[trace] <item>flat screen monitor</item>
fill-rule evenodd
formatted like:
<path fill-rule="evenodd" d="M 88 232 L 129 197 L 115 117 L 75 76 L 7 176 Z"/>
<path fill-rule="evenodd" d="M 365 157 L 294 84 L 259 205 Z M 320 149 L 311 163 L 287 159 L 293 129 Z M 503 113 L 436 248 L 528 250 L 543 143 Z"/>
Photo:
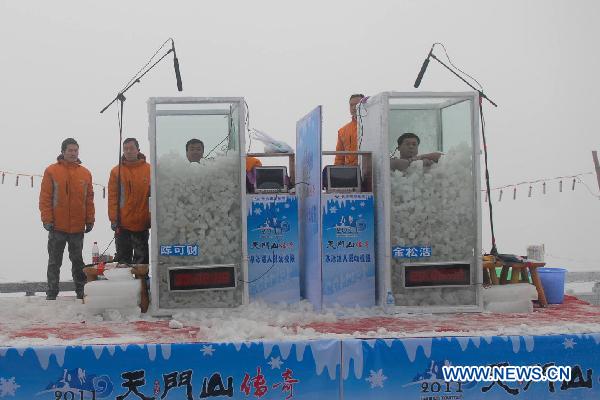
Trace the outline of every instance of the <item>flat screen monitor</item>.
<path fill-rule="evenodd" d="M 255 193 L 266 193 L 287 192 L 286 178 L 287 174 L 287 168 L 284 166 L 263 166 L 259 167 L 255 167 L 256 180 Z"/>
<path fill-rule="evenodd" d="M 327 169 L 327 192 L 360 192 L 361 184 L 360 170 L 359 166 L 337 165 L 331 165 L 326 167 Z"/>

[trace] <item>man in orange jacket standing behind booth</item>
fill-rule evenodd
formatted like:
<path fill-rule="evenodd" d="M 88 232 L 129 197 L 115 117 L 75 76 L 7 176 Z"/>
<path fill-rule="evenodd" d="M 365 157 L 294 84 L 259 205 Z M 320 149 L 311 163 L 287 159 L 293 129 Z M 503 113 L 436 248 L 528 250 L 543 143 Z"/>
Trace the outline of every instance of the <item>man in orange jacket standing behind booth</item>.
<path fill-rule="evenodd" d="M 82 166 L 78 156 L 80 147 L 74 138 L 66 138 L 61 145 L 61 153 L 57 158 L 57 162 L 47 167 L 44 173 L 40 189 L 39 206 L 43 227 L 49 232 L 48 239 L 48 249 L 49 257 L 47 269 L 47 279 L 48 285 L 46 300 L 55 300 L 58 294 L 60 273 L 65 245 L 68 244 L 69 257 L 72 264 L 72 275 L 78 300 L 83 299 L 86 277 L 83 271 L 84 265 L 82 254 L 84 235 L 93 229 L 95 218 L 94 197 L 91 172 Z"/>
<path fill-rule="evenodd" d="M 146 162 L 146 158 L 139 150 L 139 144 L 136 138 L 126 138 L 123 143 L 123 153 L 120 165 L 116 166 L 111 170 L 108 187 L 108 210 L 111 227 L 115 232 L 115 242 L 117 253 L 114 261 L 126 263 L 143 264 L 149 264 L 149 249 L 148 245 L 150 222 L 149 200 L 150 192 L 150 164 Z"/>
<path fill-rule="evenodd" d="M 336 147 L 336 151 L 358 151 L 357 119 L 357 112 L 356 108 L 358 104 L 364 96 L 363 94 L 354 94 L 350 96 L 349 103 L 349 108 L 352 120 L 338 130 L 338 138 Z M 336 165 L 358 165 L 358 157 L 355 155 L 336 155 L 334 163 Z"/>

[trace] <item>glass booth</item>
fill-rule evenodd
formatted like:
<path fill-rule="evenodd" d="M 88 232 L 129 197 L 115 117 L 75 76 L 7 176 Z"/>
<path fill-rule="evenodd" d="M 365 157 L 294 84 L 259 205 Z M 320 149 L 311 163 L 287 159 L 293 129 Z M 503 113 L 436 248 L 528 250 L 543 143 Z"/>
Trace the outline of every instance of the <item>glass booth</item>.
<path fill-rule="evenodd" d="M 235 307 L 247 301 L 246 285 L 241 284 L 247 280 L 246 247 L 242 244 L 246 242 L 245 195 L 245 169 L 241 168 L 244 160 L 245 107 L 243 98 L 152 98 L 148 101 L 152 170 L 151 210 L 152 214 L 151 245 L 151 309 L 154 314 L 169 314 L 171 310 L 186 308 L 217 307 Z"/>
<path fill-rule="evenodd" d="M 479 98 L 477 93 L 407 93 L 385 92 L 369 98 L 359 105 L 359 134 L 362 139 L 361 150 L 373 152 L 374 187 L 376 202 L 377 241 L 377 294 L 379 303 L 403 308 L 407 311 L 441 312 L 481 310 L 481 241 L 479 113 Z"/>

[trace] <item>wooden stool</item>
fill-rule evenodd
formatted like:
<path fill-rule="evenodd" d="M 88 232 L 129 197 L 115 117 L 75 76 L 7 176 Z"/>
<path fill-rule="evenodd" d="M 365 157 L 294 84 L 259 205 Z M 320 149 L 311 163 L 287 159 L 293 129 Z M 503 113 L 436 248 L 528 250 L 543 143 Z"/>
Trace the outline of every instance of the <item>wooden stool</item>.
<path fill-rule="evenodd" d="M 508 262 L 504 261 L 502 266 L 502 270 L 500 280 L 500 284 L 525 282 L 529 283 L 528 277 L 530 273 L 534 285 L 538 293 L 538 298 L 539 304 L 543 307 L 547 306 L 547 302 L 543 287 L 536 268 L 542 267 L 546 264 L 542 262 L 527 261 L 525 262 Z M 508 280 L 508 273 L 510 269 L 512 273 L 510 283 Z"/>
<path fill-rule="evenodd" d="M 499 281 L 496 272 L 496 267 L 502 267 L 502 263 L 497 260 L 495 256 L 491 255 L 483 255 L 483 261 L 482 265 L 483 269 L 483 278 L 484 284 L 488 285 L 490 284 L 494 285 L 498 285 Z"/>
<path fill-rule="evenodd" d="M 140 303 L 139 305 L 142 313 L 146 313 L 149 306 L 149 299 L 147 282 L 146 280 L 148 276 L 149 268 L 148 264 L 134 264 L 129 268 L 131 268 L 131 272 L 135 277 L 137 279 L 141 280 L 140 297 Z M 99 275 L 103 275 L 103 273 L 99 273 L 96 265 L 92 266 L 86 267 L 82 271 L 86 274 L 87 282 L 89 282 L 97 280 Z"/>

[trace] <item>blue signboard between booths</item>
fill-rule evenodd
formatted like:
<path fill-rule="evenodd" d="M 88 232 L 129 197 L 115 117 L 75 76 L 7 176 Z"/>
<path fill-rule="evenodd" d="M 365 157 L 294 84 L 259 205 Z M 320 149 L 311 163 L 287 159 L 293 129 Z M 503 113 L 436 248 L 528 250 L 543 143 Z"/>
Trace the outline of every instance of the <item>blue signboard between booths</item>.
<path fill-rule="evenodd" d="M 367 307 L 374 306 L 376 301 L 375 288 L 375 249 L 374 202 L 372 193 L 357 193 L 335 194 L 322 194 L 322 243 L 323 251 L 322 256 L 323 274 L 322 278 L 323 304 L 330 306 L 336 304 L 350 307 L 357 306 Z"/>
<path fill-rule="evenodd" d="M 321 253 L 321 217 L 320 213 L 321 201 L 321 146 L 322 124 L 322 107 L 318 106 L 296 123 L 296 189 L 299 203 L 300 244 L 302 249 L 300 253 L 301 296 L 311 302 L 316 309 L 320 309 L 322 305 L 322 297 L 321 282 L 322 276 Z"/>
<path fill-rule="evenodd" d="M 300 301 L 299 260 L 298 215 L 298 203 L 296 195 L 282 194 L 270 194 L 268 195 L 248 195 L 247 208 L 247 239 L 249 290 L 250 301 L 261 300 L 272 303 L 296 303 Z"/>

